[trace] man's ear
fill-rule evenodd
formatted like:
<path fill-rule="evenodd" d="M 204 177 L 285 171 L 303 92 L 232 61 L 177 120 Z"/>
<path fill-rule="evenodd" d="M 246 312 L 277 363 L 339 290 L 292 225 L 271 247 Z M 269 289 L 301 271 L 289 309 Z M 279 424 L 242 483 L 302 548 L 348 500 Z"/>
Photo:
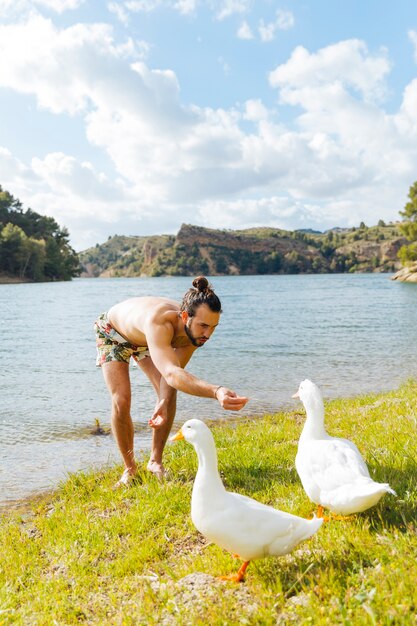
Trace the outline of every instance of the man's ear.
<path fill-rule="evenodd" d="M 182 311 L 181 314 L 182 323 L 183 322 L 185 326 L 189 318 L 188 312 L 186 311 Z"/>

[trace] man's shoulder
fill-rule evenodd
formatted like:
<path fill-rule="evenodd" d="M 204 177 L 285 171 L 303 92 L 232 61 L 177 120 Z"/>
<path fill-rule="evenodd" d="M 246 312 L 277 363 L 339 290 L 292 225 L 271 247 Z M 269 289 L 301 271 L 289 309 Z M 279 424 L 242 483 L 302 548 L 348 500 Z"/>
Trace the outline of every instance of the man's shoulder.
<path fill-rule="evenodd" d="M 166 310 L 179 311 L 180 305 L 173 300 L 164 297 L 152 296 L 135 296 L 122 301 L 113 306 L 112 308 L 134 309 L 155 311 L 162 310 Z"/>
<path fill-rule="evenodd" d="M 147 321 L 152 324 L 160 326 L 165 325 L 174 327 L 176 323 L 180 309 L 179 304 L 166 298 L 158 298 L 156 297 L 143 303 L 144 310 Z"/>
<path fill-rule="evenodd" d="M 179 303 L 174 300 L 164 297 L 149 297 L 146 304 L 152 308 L 158 311 L 167 312 L 173 312 L 178 313 L 180 309 Z"/>

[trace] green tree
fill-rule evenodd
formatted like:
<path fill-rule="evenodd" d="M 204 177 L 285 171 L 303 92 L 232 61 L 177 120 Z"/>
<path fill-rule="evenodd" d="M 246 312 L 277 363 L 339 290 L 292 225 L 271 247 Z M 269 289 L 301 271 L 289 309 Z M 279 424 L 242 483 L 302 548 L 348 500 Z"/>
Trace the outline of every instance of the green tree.
<path fill-rule="evenodd" d="M 26 244 L 27 251 L 23 278 L 24 277 L 28 277 L 36 281 L 40 281 L 44 279 L 44 268 L 46 256 L 46 248 L 44 239 L 39 240 L 32 238 L 28 238 Z"/>
<path fill-rule="evenodd" d="M 30 208 L 23 212 L 21 203 L 0 186 L 0 271 L 21 277 L 36 280 L 68 280 L 80 273 L 80 269 L 78 256 L 69 244 L 69 235 L 66 228 L 61 228 L 53 218 L 41 215 Z"/>
<path fill-rule="evenodd" d="M 22 277 L 22 269 L 25 264 L 25 259 L 27 255 L 26 248 L 26 243 L 27 237 L 21 228 L 11 223 L 7 223 L 2 230 L 0 236 L 0 255 L 1 267 L 8 273 Z"/>
<path fill-rule="evenodd" d="M 413 263 L 417 260 L 417 243 L 412 243 L 408 245 L 403 245 L 398 252 L 398 256 L 400 260 L 403 265 L 407 265 Z"/>
<path fill-rule="evenodd" d="M 404 223 L 400 225 L 401 232 L 412 242 L 417 240 L 417 181 L 410 187 L 408 195 L 409 200 L 406 204 L 403 211 L 400 211 L 400 215 L 403 217 Z"/>
<path fill-rule="evenodd" d="M 26 278 L 34 280 L 40 280 L 44 279 L 45 250 L 45 241 L 35 239 L 26 235 L 22 229 L 14 224 L 7 223 L 0 234 L 0 267 L 5 271 L 22 279 Z"/>
<path fill-rule="evenodd" d="M 400 230 L 411 243 L 407 245 L 402 246 L 398 252 L 398 256 L 404 266 L 405 265 L 417 261 L 417 242 L 417 229 L 417 181 L 410 187 L 408 195 L 409 200 L 406 204 L 403 211 L 399 212 L 403 219 L 403 223 L 399 225 Z"/>
<path fill-rule="evenodd" d="M 0 223 L 7 224 L 10 220 L 10 213 L 13 212 L 17 213 L 22 212 L 21 203 L 16 199 L 7 191 L 2 189 L 0 184 Z"/>
<path fill-rule="evenodd" d="M 46 277 L 53 280 L 69 280 L 80 273 L 78 256 L 68 243 L 69 235 L 66 228 L 58 229 L 54 236 L 46 238 L 46 255 L 44 272 Z"/>

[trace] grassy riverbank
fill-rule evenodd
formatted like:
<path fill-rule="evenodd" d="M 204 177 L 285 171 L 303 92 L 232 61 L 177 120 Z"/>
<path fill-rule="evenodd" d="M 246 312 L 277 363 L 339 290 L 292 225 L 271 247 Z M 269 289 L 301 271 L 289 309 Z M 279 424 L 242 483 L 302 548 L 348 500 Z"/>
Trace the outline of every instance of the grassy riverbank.
<path fill-rule="evenodd" d="M 391 393 L 334 401 L 326 405 L 326 424 L 331 434 L 352 438 L 363 452 L 374 478 L 392 485 L 399 497 L 385 496 L 378 506 L 350 520 L 326 523 L 315 537 L 288 556 L 254 562 L 249 566 L 245 583 L 238 585 L 217 580 L 217 576 L 237 569 L 239 563 L 215 545 L 207 546 L 190 521 L 190 498 L 197 462 L 193 448 L 184 442 L 168 445 L 166 459 L 172 477 L 162 486 L 144 471 L 137 486 L 116 493 L 110 489 L 120 473 L 120 467 L 102 474 L 80 474 L 71 477 L 58 491 L 25 508 L 4 514 L 0 521 L 0 624 L 124 624 L 219 624 L 355 624 L 416 624 L 417 620 L 417 382 L 410 382 Z M 297 442 L 305 416 L 299 404 L 294 412 L 276 414 L 234 424 L 225 422 L 213 427 L 222 475 L 228 489 L 241 492 L 286 511 L 308 517 L 314 509 L 304 493 L 294 467 Z"/>

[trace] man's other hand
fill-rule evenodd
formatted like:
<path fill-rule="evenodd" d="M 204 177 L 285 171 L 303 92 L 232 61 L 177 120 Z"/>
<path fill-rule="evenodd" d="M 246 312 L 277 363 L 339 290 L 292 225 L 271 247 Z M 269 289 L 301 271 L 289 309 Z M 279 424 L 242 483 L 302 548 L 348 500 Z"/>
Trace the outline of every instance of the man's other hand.
<path fill-rule="evenodd" d="M 148 425 L 153 428 L 157 429 L 163 426 L 167 419 L 167 404 L 165 399 L 161 399 L 163 400 L 158 401 L 155 407 L 154 413 L 148 421 Z"/>

